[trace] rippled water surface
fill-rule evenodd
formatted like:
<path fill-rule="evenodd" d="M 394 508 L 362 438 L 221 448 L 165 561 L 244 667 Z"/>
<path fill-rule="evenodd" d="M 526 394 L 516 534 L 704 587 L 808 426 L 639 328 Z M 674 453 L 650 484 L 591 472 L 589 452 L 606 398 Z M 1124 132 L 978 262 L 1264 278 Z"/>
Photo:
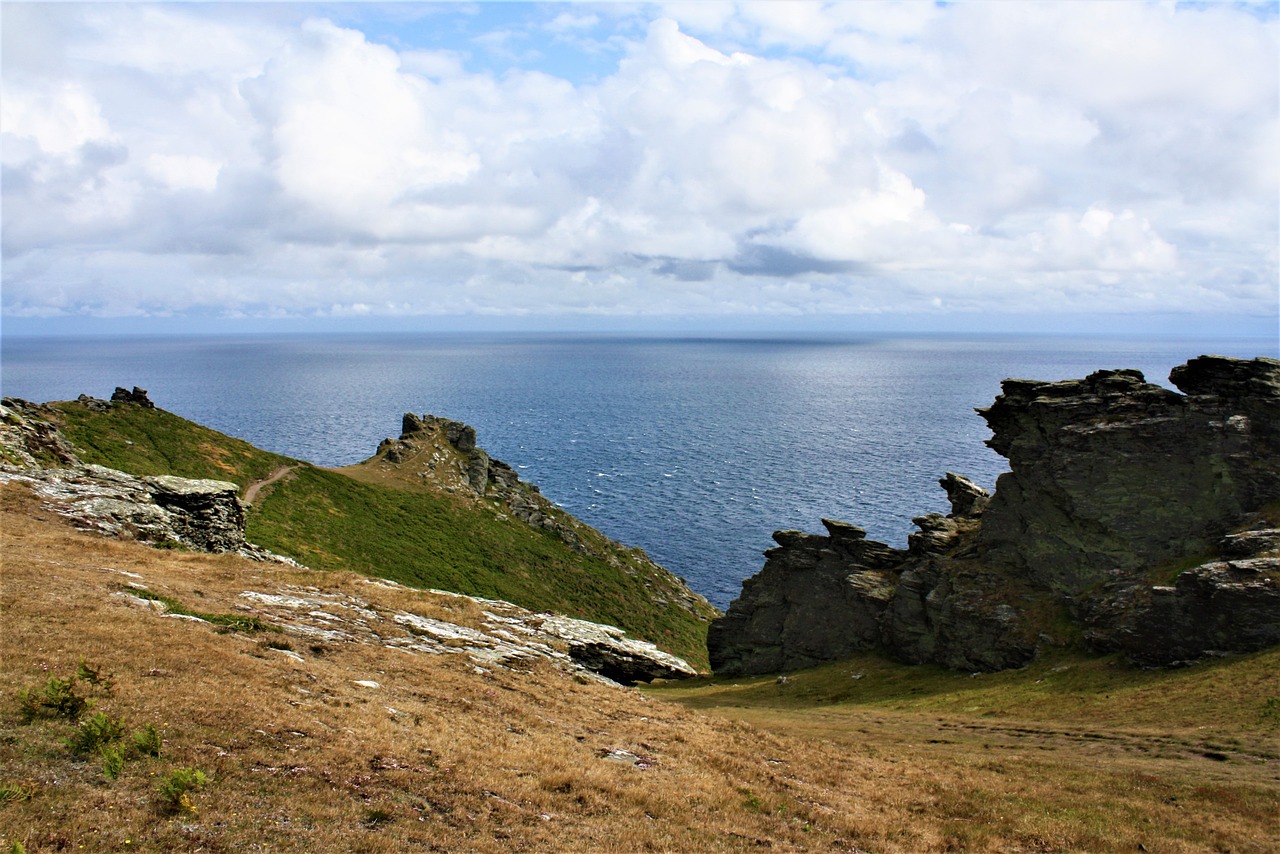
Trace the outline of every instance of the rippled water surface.
<path fill-rule="evenodd" d="M 84 393 L 107 398 L 116 385 L 145 387 L 158 406 L 271 450 L 324 465 L 345 465 L 371 456 L 382 438 L 398 434 L 403 412 L 433 413 L 475 425 L 482 446 L 575 515 L 629 545 L 639 545 L 723 609 L 738 593 L 742 579 L 758 571 L 772 531 L 786 527 L 820 532 L 822 516 L 858 523 L 875 538 L 902 546 L 915 515 L 948 509 L 937 479 L 947 471 L 962 472 L 990 489 L 1005 462 L 982 444 L 990 434 L 973 408 L 990 404 L 1005 376 L 1052 380 L 1080 377 L 1098 368 L 1137 368 L 1165 385 L 1170 368 L 1202 353 L 1275 356 L 1275 342 L 898 337 L 689 339 L 518 336 L 382 335 L 267 337 L 6 338 L 3 343 L 3 394 L 38 400 L 69 399 Z"/>

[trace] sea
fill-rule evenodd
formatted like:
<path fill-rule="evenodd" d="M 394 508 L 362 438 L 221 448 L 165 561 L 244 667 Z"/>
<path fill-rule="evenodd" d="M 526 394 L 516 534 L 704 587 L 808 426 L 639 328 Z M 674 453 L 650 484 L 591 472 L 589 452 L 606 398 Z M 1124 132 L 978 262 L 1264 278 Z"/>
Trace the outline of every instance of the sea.
<path fill-rule="evenodd" d="M 589 334 L 408 334 L 31 337 L 6 336 L 0 344 L 0 392 L 35 401 L 109 396 L 116 386 L 145 388 L 159 407 L 272 451 L 326 466 L 342 466 L 369 458 L 383 438 L 398 435 L 404 412 L 442 416 L 475 426 L 479 444 L 567 511 L 622 543 L 640 547 L 722 610 L 739 594 L 742 581 L 759 570 L 775 529 L 822 532 L 823 517 L 854 523 L 889 545 L 904 547 L 913 517 L 949 509 L 937 480 L 949 471 L 965 475 L 990 489 L 1007 464 L 983 443 L 991 435 L 974 408 L 990 405 L 1005 377 L 1047 380 L 1077 378 L 1102 368 L 1134 368 L 1167 387 L 1170 369 L 1204 352 L 1240 357 L 1277 356 L 1276 340 L 878 335 L 657 337 Z"/>

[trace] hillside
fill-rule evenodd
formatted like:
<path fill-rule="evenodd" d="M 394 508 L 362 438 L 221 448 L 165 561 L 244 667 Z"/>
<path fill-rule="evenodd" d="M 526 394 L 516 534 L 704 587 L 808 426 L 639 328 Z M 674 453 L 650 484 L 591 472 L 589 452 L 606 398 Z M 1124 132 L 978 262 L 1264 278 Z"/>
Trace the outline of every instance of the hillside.
<path fill-rule="evenodd" d="M 270 453 L 155 407 L 124 402 L 108 406 L 85 399 L 48 405 L 41 414 L 57 425 L 82 461 L 136 474 L 218 479 L 238 485 L 242 500 L 253 499 L 245 520 L 247 540 L 315 569 L 356 571 L 421 588 L 435 588 L 514 602 L 522 606 L 618 626 L 706 669 L 705 633 L 717 611 L 640 551 L 621 546 L 554 507 L 516 477 L 508 493 L 542 509 L 537 518 L 555 523 L 535 524 L 515 513 L 500 498 L 461 488 L 444 474 L 426 479 L 409 458 L 399 466 L 386 462 L 387 447 L 366 463 L 335 471 Z M 459 452 L 442 440 L 435 453 L 456 456 Z"/>
<path fill-rule="evenodd" d="M 413 631 L 391 617 L 402 612 L 463 627 L 480 619 L 476 609 L 452 597 L 410 590 L 344 571 L 319 572 L 235 557 L 167 551 L 75 532 L 15 484 L 0 488 L 5 653 L 0 659 L 0 843 L 27 850 L 383 851 L 416 848 L 441 851 L 940 851 L 945 850 L 1274 851 L 1280 806 L 1280 656 L 1267 652 L 1166 674 L 1132 671 L 1116 663 L 1064 659 L 1029 671 L 977 678 L 866 657 L 777 680 L 683 682 L 644 691 L 601 683 L 544 660 L 515 667 L 479 663 L 468 651 L 420 651 Z M 290 599 L 321 602 L 330 628 L 349 637 L 337 641 L 286 615 Z M 24 723 L 23 691 L 29 708 L 51 695 L 93 700 L 79 722 L 40 708 Z"/>

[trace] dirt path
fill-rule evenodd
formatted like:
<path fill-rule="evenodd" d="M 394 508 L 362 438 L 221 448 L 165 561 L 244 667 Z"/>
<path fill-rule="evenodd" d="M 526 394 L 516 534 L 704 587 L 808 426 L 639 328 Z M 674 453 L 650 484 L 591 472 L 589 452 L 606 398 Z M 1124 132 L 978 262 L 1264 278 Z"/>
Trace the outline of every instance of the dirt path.
<path fill-rule="evenodd" d="M 252 504 L 255 500 L 260 490 L 275 483 L 299 466 L 296 465 L 280 466 L 275 470 L 265 479 L 251 482 L 246 488 L 242 501 L 245 504 Z"/>

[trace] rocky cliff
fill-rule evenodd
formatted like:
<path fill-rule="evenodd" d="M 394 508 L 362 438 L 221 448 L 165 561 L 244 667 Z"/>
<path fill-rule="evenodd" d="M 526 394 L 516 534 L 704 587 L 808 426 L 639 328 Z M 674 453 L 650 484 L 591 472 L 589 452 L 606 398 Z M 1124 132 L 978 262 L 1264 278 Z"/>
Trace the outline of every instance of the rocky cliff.
<path fill-rule="evenodd" d="M 988 444 L 1010 461 L 992 496 L 957 474 L 943 478 L 953 511 L 920 517 L 905 551 L 867 540 L 864 530 L 826 519 L 827 535 L 779 531 L 762 571 L 744 583 L 742 594 L 711 628 L 708 643 L 713 670 L 727 674 L 774 672 L 804 667 L 874 648 L 909 662 L 932 662 L 968 670 L 995 670 L 1026 664 L 1045 646 L 1079 644 L 1096 651 L 1120 651 L 1141 664 L 1168 665 L 1220 652 L 1248 651 L 1280 642 L 1280 403 L 1280 361 L 1203 356 L 1173 370 L 1170 379 L 1182 394 L 1147 382 L 1139 371 L 1112 369 L 1067 382 L 1005 381 L 994 404 L 978 412 L 993 430 Z"/>
<path fill-rule="evenodd" d="M 720 615 L 718 611 L 684 582 L 650 559 L 642 549 L 622 545 L 556 507 L 534 484 L 522 481 L 511 465 L 492 457 L 477 444 L 476 429 L 464 423 L 432 415 L 404 414 L 399 438 L 387 438 L 380 444 L 374 457 L 347 471 L 375 472 L 386 479 L 440 490 L 463 497 L 557 537 L 575 551 L 602 559 L 621 572 L 643 579 L 650 598 L 657 606 L 673 605 L 704 621 Z"/>

